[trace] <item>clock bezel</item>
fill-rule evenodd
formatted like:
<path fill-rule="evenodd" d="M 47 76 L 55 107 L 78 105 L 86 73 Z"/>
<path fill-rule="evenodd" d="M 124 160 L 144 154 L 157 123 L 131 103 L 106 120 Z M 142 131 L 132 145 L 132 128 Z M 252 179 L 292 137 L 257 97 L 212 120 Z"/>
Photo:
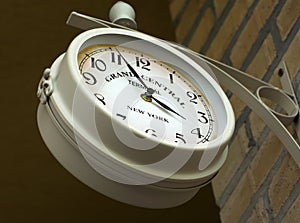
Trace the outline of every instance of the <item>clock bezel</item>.
<path fill-rule="evenodd" d="M 93 153 L 93 158 L 100 156 L 104 156 L 112 162 L 110 168 L 115 169 L 119 169 L 123 174 L 134 178 L 133 173 L 142 174 L 146 181 L 139 182 L 134 179 L 130 179 L 120 183 L 131 184 L 149 184 L 167 180 L 171 182 L 167 185 L 174 188 L 186 185 L 187 187 L 196 186 L 209 179 L 219 170 L 225 161 L 227 154 L 227 145 L 234 129 L 234 116 L 230 103 L 221 88 L 211 75 L 202 67 L 191 59 L 169 45 L 155 38 L 142 33 L 125 30 L 109 28 L 99 28 L 92 30 L 86 31 L 75 38 L 71 43 L 66 53 L 60 57 L 51 68 L 52 73 L 55 80 L 55 90 L 50 98 L 51 103 L 54 109 L 61 118 L 67 127 L 73 131 L 73 136 L 78 145 L 79 150 L 90 164 L 96 169 L 99 163 L 95 164 L 86 156 Z M 78 67 L 77 57 L 78 53 L 82 48 L 99 42 L 99 38 L 105 37 L 107 42 L 111 40 L 110 35 L 114 35 L 118 37 L 119 45 L 121 40 L 127 42 L 130 40 L 142 39 L 150 44 L 155 44 L 165 51 L 174 55 L 180 60 L 184 59 L 185 63 L 189 63 L 198 75 L 197 69 L 202 70 L 208 83 L 212 83 L 213 90 L 219 101 L 216 105 L 218 112 L 220 112 L 220 105 L 224 112 L 223 116 L 226 121 L 223 125 L 223 130 L 217 138 L 211 141 L 201 148 L 193 149 L 195 148 L 188 149 L 180 147 L 175 148 L 165 144 L 160 145 L 155 149 L 144 151 L 142 157 L 140 151 L 134 152 L 128 158 L 126 153 L 119 154 L 119 144 L 114 144 L 116 139 L 107 133 L 104 137 L 106 141 L 111 141 L 108 145 L 94 136 L 99 133 L 94 122 L 92 127 L 83 125 L 86 117 L 74 115 L 74 104 L 76 105 L 75 99 L 80 101 L 80 109 L 94 105 L 95 98 L 82 85 L 82 79 Z M 155 160 L 157 164 L 171 154 L 173 150 L 178 152 L 181 158 L 181 163 L 170 167 L 170 169 L 163 169 L 162 166 L 147 165 Z M 106 123 L 111 122 L 111 116 L 98 109 L 105 118 Z M 203 156 L 207 161 L 204 166 L 199 164 Z M 95 109 L 92 108 L 88 114 L 95 115 Z M 119 125 L 126 130 L 126 125 Z M 113 130 L 106 130 L 113 133 Z M 90 132 L 91 128 L 95 132 Z M 158 56 L 158 59 L 164 59 Z"/>
<path fill-rule="evenodd" d="M 180 61 L 186 63 L 185 66 L 189 66 L 194 68 L 194 73 L 201 73 L 201 76 L 196 78 L 202 78 L 201 80 L 197 80 L 193 83 L 202 91 L 203 86 L 207 89 L 210 88 L 215 90 L 210 92 L 211 91 L 204 90 L 207 94 L 214 93 L 214 95 L 205 95 L 214 111 L 223 111 L 223 117 L 216 117 L 223 122 L 218 121 L 219 124 L 218 129 L 218 137 L 213 140 L 216 144 L 220 144 L 220 135 L 225 139 L 230 138 L 231 134 L 234 117 L 232 114 L 232 109 L 227 97 L 220 86 L 212 75 L 212 74 L 207 72 L 208 66 L 204 68 L 200 66 L 181 52 L 165 43 L 151 36 L 138 32 L 112 28 L 100 28 L 87 31 L 75 38 L 68 49 L 66 56 L 72 64 L 71 67 L 71 72 L 77 75 L 73 78 L 77 78 L 76 82 L 80 84 L 81 78 L 80 80 L 81 75 L 78 69 L 78 64 L 76 56 L 81 50 L 92 45 L 99 44 L 99 42 L 106 44 L 121 44 L 134 49 L 140 51 L 144 48 L 145 44 L 152 44 L 152 46 L 160 46 L 155 48 L 150 46 L 146 49 L 155 49 L 155 50 L 144 52 L 168 64 L 175 64 L 181 67 Z M 173 57 L 171 62 L 167 60 L 170 54 L 176 55 L 176 62 Z M 202 87 L 198 85 L 199 81 L 203 83 L 203 76 L 205 82 Z M 137 45 L 141 39 L 142 41 L 142 47 Z M 218 101 L 213 103 L 211 99 L 217 99 Z M 133 41 L 135 42 L 132 44 L 127 44 Z M 196 75 L 191 75 L 193 79 Z M 215 144 L 211 140 L 210 144 Z M 113 34 L 115 38 L 111 38 Z M 161 52 L 157 50 L 161 48 Z M 220 116 L 220 112 L 216 112 Z M 204 66 L 206 64 L 200 64 Z"/>

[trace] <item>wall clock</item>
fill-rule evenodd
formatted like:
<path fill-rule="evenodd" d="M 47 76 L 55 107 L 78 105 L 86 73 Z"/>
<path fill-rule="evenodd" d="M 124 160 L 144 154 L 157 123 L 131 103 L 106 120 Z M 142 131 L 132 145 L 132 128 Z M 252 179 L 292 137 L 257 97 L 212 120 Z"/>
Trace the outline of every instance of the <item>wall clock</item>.
<path fill-rule="evenodd" d="M 210 182 L 224 163 L 228 150 L 228 144 L 234 130 L 234 114 L 230 103 L 217 81 L 218 73 L 213 65 L 214 61 L 200 57 L 182 47 L 133 30 L 136 26 L 134 19 L 134 12 L 130 6 L 119 1 L 111 10 L 111 19 L 115 24 L 76 13 L 71 14 L 68 23 L 88 30 L 76 37 L 70 44 L 66 52 L 57 58 L 50 68 L 45 69 L 38 88 L 38 96 L 41 102 L 38 109 L 37 119 L 41 135 L 47 146 L 58 161 L 70 172 L 81 181 L 102 194 L 128 204 L 150 208 L 165 208 L 179 205 L 191 199 L 201 187 Z M 105 28 L 93 28 L 100 26 Z"/>

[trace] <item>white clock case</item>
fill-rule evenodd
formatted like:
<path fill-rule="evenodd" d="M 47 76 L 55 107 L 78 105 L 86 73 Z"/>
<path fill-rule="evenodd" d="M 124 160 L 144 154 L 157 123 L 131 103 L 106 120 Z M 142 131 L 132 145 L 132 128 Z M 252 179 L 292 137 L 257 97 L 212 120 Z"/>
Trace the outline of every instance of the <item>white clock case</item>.
<path fill-rule="evenodd" d="M 175 175 L 164 181 L 149 185 L 133 185 L 125 184 L 109 179 L 96 171 L 99 166 L 93 166 L 93 162 L 89 160 L 83 150 L 79 149 L 76 141 L 66 129 L 73 130 L 74 126 L 72 114 L 74 96 L 80 77 L 74 78 L 74 73 L 78 66 L 74 59 L 81 45 L 94 36 L 113 33 L 119 35 L 123 35 L 135 38 L 137 36 L 152 41 L 155 39 L 141 33 L 124 30 L 108 28 L 101 28 L 87 31 L 75 39 L 71 44 L 67 52 L 59 57 L 52 65 L 50 75 L 54 83 L 54 91 L 45 105 L 40 104 L 38 110 L 38 124 L 42 137 L 50 151 L 59 162 L 70 172 L 81 181 L 100 193 L 112 198 L 132 205 L 150 208 L 166 208 L 176 206 L 184 203 L 193 197 L 201 187 L 207 184 L 214 177 L 225 161 L 227 154 L 227 144 L 233 132 L 234 126 L 234 118 L 232 109 L 228 100 L 218 84 L 214 81 L 212 77 L 207 77 L 210 81 L 214 83 L 214 87 L 219 97 L 220 102 L 217 106 L 222 108 L 225 113 L 223 126 L 220 135 L 214 143 L 209 144 L 218 151 L 214 156 L 209 166 L 201 172 L 197 165 L 186 165 L 185 169 L 181 174 Z M 165 46 L 169 49 L 180 55 L 182 53 L 169 46 Z M 119 160 L 122 164 L 130 166 L 129 171 L 132 166 L 124 160 Z M 206 154 L 202 151 L 200 156 L 196 159 L 197 161 Z M 110 171 L 112 167 L 103 167 L 106 171 Z M 128 173 L 128 170 L 124 170 L 124 173 Z M 76 50 L 74 52 L 74 46 L 76 46 Z M 146 170 L 147 174 L 152 174 Z M 180 56 L 184 57 L 184 53 Z M 73 62 L 69 63 L 73 58 Z M 194 63 L 191 59 L 190 63 Z"/>
<path fill-rule="evenodd" d="M 54 124 L 53 119 L 50 117 L 49 112 L 45 106 L 40 104 L 38 110 L 37 116 L 39 129 L 45 143 L 54 157 L 58 160 L 60 164 L 79 180 L 93 189 L 108 197 L 112 198 L 121 202 L 140 207 L 151 208 L 168 208 L 180 205 L 191 199 L 198 191 L 200 187 L 180 189 L 165 188 L 148 185 L 128 185 L 119 183 L 111 180 L 103 176 L 97 172 L 90 166 L 79 150 L 68 141 L 61 133 L 58 126 Z"/>

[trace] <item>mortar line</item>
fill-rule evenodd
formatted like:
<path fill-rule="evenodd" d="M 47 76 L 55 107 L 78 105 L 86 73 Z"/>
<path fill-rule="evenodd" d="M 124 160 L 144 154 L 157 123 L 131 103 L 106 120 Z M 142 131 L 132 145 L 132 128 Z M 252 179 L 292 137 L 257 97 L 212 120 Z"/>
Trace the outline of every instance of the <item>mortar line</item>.
<path fill-rule="evenodd" d="M 229 0 L 224 9 L 221 15 L 217 20 L 215 23 L 214 27 L 210 30 L 208 37 L 203 46 L 201 50 L 200 49 L 200 53 L 205 54 L 209 48 L 214 39 L 215 39 L 216 35 L 222 26 L 225 20 L 232 8 L 235 2 L 234 0 Z"/>
<path fill-rule="evenodd" d="M 278 15 L 280 12 L 286 1 L 287 0 L 282 0 L 278 2 L 271 14 L 268 18 L 265 24 L 261 30 L 260 29 L 259 34 L 257 38 L 252 46 L 243 63 L 241 67 L 240 66 L 240 70 L 245 71 L 251 63 L 252 61 L 255 57 L 263 42 L 268 34 L 271 30 L 275 19 Z"/>
<path fill-rule="evenodd" d="M 199 12 L 195 20 L 195 21 L 190 29 L 188 33 L 184 39 L 182 43 L 183 45 L 188 46 L 188 45 L 190 42 L 201 20 L 202 19 L 205 12 L 209 7 L 212 7 L 212 3 L 213 4 L 211 0 L 206 0 L 204 4 L 199 11 Z"/>
<path fill-rule="evenodd" d="M 173 22 L 173 26 L 175 30 L 176 30 L 179 25 L 183 15 L 190 1 L 191 0 L 186 0 L 180 10 L 176 16 L 176 17 Z"/>
<path fill-rule="evenodd" d="M 276 51 L 276 52 L 280 52 L 283 41 L 282 41 L 278 26 L 277 27 L 276 21 L 273 25 L 273 26 L 271 30 L 271 34 L 273 41 Z"/>
<path fill-rule="evenodd" d="M 263 197 L 264 206 L 266 210 L 267 215 L 270 222 L 273 222 L 274 220 L 273 211 L 271 207 L 271 203 L 270 198 L 268 193 L 265 193 Z"/>
<path fill-rule="evenodd" d="M 248 118 L 250 114 L 253 111 L 247 106 L 246 105 L 238 118 L 237 118 L 235 123 L 235 127 L 232 137 L 231 137 L 229 145 L 230 145 L 238 133 L 240 128 L 241 128 L 241 127 L 245 122 Z"/>
<path fill-rule="evenodd" d="M 256 142 L 253 135 L 251 125 L 249 118 L 248 118 L 245 123 L 246 136 L 247 136 L 249 142 L 248 143 L 248 147 L 252 147 L 256 146 Z"/>
<path fill-rule="evenodd" d="M 244 169 L 248 167 L 248 163 L 245 161 L 250 158 L 245 157 L 243 161 L 242 161 L 240 166 L 237 170 L 235 174 L 232 178 L 231 180 L 235 179 L 233 178 L 239 179 L 241 179 L 240 178 L 244 172 L 242 169 Z M 270 132 L 270 130 L 266 125 L 265 127 L 260 135 L 260 137 L 257 141 L 256 147 L 262 146 L 260 145 L 262 145 L 264 141 L 267 137 Z M 227 191 L 228 194 L 231 194 L 233 190 L 238 182 L 230 182 L 232 190 L 231 188 L 230 190 L 230 186 L 228 186 L 225 188 L 223 193 L 225 193 Z M 222 194 L 219 200 L 221 202 L 224 200 L 225 203 L 227 198 L 228 199 L 230 197 L 224 198 L 226 197 L 222 198 L 222 196 L 226 196 Z M 256 148 L 254 147 L 255 148 L 251 148 L 250 151 L 253 150 L 255 150 Z M 256 151 L 252 151 L 256 153 L 258 149 L 258 148 L 257 149 Z M 245 155 L 248 156 L 252 156 L 250 155 Z M 239 173 L 240 172 L 242 173 Z"/>
<path fill-rule="evenodd" d="M 287 50 L 289 46 L 294 39 L 300 27 L 300 18 L 299 16 L 293 27 L 288 35 L 286 39 L 282 44 L 282 46 L 276 57 L 274 59 L 271 64 L 268 68 L 262 79 L 264 81 L 268 82 L 273 75 L 275 70 L 279 64 Z M 237 122 L 244 122 L 247 118 L 251 112 L 251 110 L 249 111 L 247 111 L 247 106 L 245 106 L 244 111 L 245 111 L 249 112 L 247 114 L 243 114 L 243 113 L 237 118 Z M 240 123 L 236 123 L 236 129 L 235 130 L 232 138 L 234 138 L 237 134 L 241 125 Z"/>
<path fill-rule="evenodd" d="M 281 222 L 288 212 L 292 206 L 299 195 L 300 193 L 300 180 L 299 178 L 296 184 L 295 184 L 288 197 L 281 208 L 280 209 L 277 215 L 274 219 L 274 223 Z"/>
<path fill-rule="evenodd" d="M 269 81 L 273 74 L 276 68 L 282 59 L 284 55 L 288 49 L 291 43 L 294 39 L 297 33 L 300 28 L 300 16 L 299 16 L 293 26 L 287 37 L 284 42 L 281 43 L 280 49 L 277 53 L 277 55 L 270 66 L 269 67 L 266 73 L 262 79 L 262 80 L 267 81 Z"/>
<path fill-rule="evenodd" d="M 258 5 L 259 0 L 254 0 L 250 7 L 249 8 L 247 12 L 245 17 L 243 19 L 237 30 L 234 34 L 230 42 L 223 55 L 221 59 L 222 62 L 230 61 L 230 55 L 232 51 L 233 46 L 235 45 L 242 32 L 244 29 L 250 18 L 253 14 L 254 8 L 255 10 L 257 3 Z"/>
<path fill-rule="evenodd" d="M 255 146 L 249 149 L 249 151 L 244 158 L 240 165 L 231 179 L 224 189 L 222 194 L 218 200 L 217 201 L 218 206 L 221 208 L 223 207 L 240 181 L 241 178 L 246 171 L 250 163 L 251 163 L 260 147 L 268 135 L 270 131 L 271 130 L 267 127 L 266 126 L 263 130 L 261 135 Z M 230 148 L 233 149 L 235 148 Z"/>

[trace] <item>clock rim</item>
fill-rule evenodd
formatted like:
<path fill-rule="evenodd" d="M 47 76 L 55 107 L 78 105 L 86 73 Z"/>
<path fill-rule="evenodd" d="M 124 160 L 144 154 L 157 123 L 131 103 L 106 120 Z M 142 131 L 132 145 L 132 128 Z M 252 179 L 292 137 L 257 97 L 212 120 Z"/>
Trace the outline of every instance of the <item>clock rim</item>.
<path fill-rule="evenodd" d="M 78 47 L 78 43 L 73 40 L 70 46 L 65 54 L 61 55 L 54 63 L 51 68 L 52 73 L 54 73 L 53 77 L 57 78 L 58 73 L 64 72 L 68 72 L 72 71 L 75 67 L 77 68 L 78 66 L 73 66 L 68 63 L 73 58 L 77 65 L 77 53 L 75 58 L 71 55 L 73 51 L 70 51 L 72 44 Z M 218 171 L 223 164 L 225 160 L 224 155 L 226 149 L 226 154 L 227 156 L 227 151 L 226 147 L 230 138 L 230 132 L 233 132 L 234 122 L 233 123 L 233 128 L 228 131 L 222 132 L 227 134 L 224 141 L 224 135 L 218 136 L 217 139 L 219 140 L 218 142 L 214 141 L 214 144 L 210 142 L 210 148 L 202 149 L 196 149 L 203 152 L 216 149 L 216 147 L 222 147 L 219 154 L 218 162 L 223 156 L 222 163 L 214 166 L 208 171 L 209 175 Z M 70 117 L 71 111 L 67 108 L 61 109 L 61 106 L 66 106 L 61 102 L 63 102 L 60 97 L 59 92 L 54 91 L 52 96 L 50 98 L 57 110 L 59 110 L 60 116 L 62 116 L 65 122 L 72 128 L 74 125 L 70 119 L 68 119 L 68 114 Z M 185 178 L 188 178 L 188 180 L 199 180 L 199 176 L 203 176 L 199 172 L 204 173 L 203 170 L 196 172 L 196 175 L 195 172 L 189 174 L 185 174 Z M 88 39 L 92 34 L 92 36 L 96 34 L 99 35 L 99 29 L 94 29 L 96 30 L 91 30 L 79 35 L 79 36 L 83 36 Z M 103 33 L 112 33 L 112 28 L 100 28 L 101 32 L 106 31 Z M 127 31 L 116 29 L 120 33 L 129 33 Z M 78 77 L 77 82 L 80 76 L 81 75 L 72 75 L 72 77 Z M 124 160 L 118 160 L 118 161 L 128 165 Z M 187 180 L 180 177 L 174 180 Z M 59 66 L 64 65 L 64 69 L 60 70 Z M 88 135 L 84 135 L 83 138 L 89 139 Z M 145 36 L 145 35 L 149 38 L 146 34 L 139 34 L 140 35 Z M 151 41 L 155 37 L 150 37 Z M 220 97 L 220 92 L 217 92 Z M 133 35 L 130 31 L 129 34 Z M 150 173 L 147 170 L 146 173 Z M 223 91 L 221 92 L 225 95 Z M 113 33 L 115 32 L 115 28 L 114 30 Z M 79 52 L 79 47 L 78 51 L 75 52 Z M 135 31 L 134 35 L 136 35 Z"/>
<path fill-rule="evenodd" d="M 235 122 L 234 114 L 230 102 L 215 78 L 206 70 L 194 61 L 179 50 L 159 39 L 137 31 L 126 30 L 117 28 L 96 28 L 84 32 L 75 37 L 71 43 L 66 53 L 67 60 L 73 64 L 70 67 L 71 73 L 76 74 L 72 76 L 75 78 L 77 83 L 81 82 L 78 66 L 77 57 L 78 53 L 82 50 L 82 46 L 92 38 L 96 36 L 104 35 L 108 34 L 129 36 L 130 37 L 142 39 L 150 42 L 154 42 L 155 45 L 162 44 L 158 47 L 162 47 L 167 50 L 171 53 L 175 54 L 179 54 L 181 58 L 192 66 L 197 68 L 201 70 L 201 74 L 213 87 L 215 92 L 218 96 L 220 100 L 223 104 L 223 108 L 226 114 L 226 123 L 220 135 L 219 132 L 217 137 L 208 143 L 214 148 L 217 144 L 222 145 L 221 141 L 229 141 L 233 133 Z M 219 111 L 212 106 L 209 100 L 210 105 L 216 115 Z M 112 118 L 118 122 L 122 122 L 116 119 L 108 114 Z M 91 101 L 93 99 L 91 94 L 86 95 L 91 97 Z M 195 149 L 202 149 L 200 148 L 192 148 Z M 183 147 L 187 150 L 189 148 Z"/>

